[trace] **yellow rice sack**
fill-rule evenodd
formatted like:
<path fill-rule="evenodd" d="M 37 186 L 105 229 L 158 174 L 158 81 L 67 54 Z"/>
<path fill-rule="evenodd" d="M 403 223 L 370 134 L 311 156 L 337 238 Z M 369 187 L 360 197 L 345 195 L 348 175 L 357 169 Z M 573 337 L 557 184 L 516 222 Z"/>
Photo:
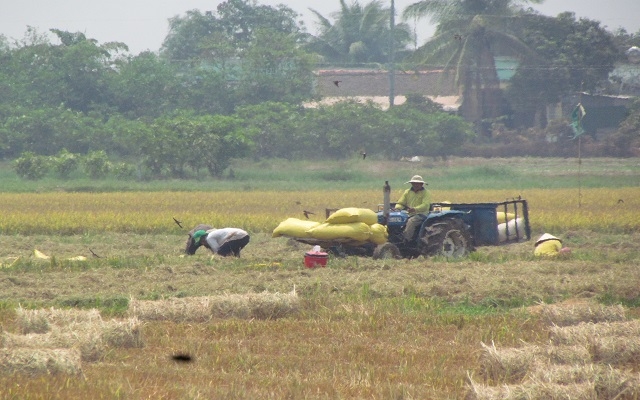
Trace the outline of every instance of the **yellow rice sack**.
<path fill-rule="evenodd" d="M 449 201 L 442 201 L 441 203 L 440 201 L 438 206 L 434 206 L 432 211 L 437 212 L 448 211 L 452 208 L 446 204 L 451 204 L 451 202 Z"/>
<path fill-rule="evenodd" d="M 369 209 L 361 208 L 349 207 L 351 208 L 343 208 L 338 210 L 327 218 L 325 222 L 333 224 L 345 224 L 349 223 L 360 222 L 364 223 L 368 225 L 372 225 L 378 222 L 377 213 Z"/>
<path fill-rule="evenodd" d="M 345 239 L 350 239 L 360 241 L 368 241 L 371 237 L 371 231 L 369 225 L 363 222 L 358 222 L 342 224 L 331 224 L 325 222 L 307 231 L 307 233 L 311 238 L 324 240 Z"/>
<path fill-rule="evenodd" d="M 319 222 L 313 221 L 302 220 L 295 218 L 289 218 L 281 223 L 273 230 L 272 237 L 288 236 L 298 238 L 309 238 L 310 236 L 307 231 L 321 224 Z"/>
<path fill-rule="evenodd" d="M 388 238 L 388 234 L 387 227 L 383 225 L 377 223 L 370 226 L 371 236 L 370 241 L 376 244 L 382 244 L 386 243 Z"/>
<path fill-rule="evenodd" d="M 515 214 L 514 213 L 510 213 L 500 212 L 500 211 L 496 213 L 497 217 L 498 224 L 506 223 L 507 222 L 515 218 Z"/>

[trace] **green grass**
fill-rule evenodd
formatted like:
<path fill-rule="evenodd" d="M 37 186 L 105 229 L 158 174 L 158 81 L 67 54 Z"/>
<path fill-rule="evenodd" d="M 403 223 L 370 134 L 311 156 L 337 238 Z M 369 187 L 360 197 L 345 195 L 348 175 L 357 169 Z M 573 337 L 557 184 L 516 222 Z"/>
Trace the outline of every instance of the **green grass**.
<path fill-rule="evenodd" d="M 0 179 L 3 183 L 2 192 L 31 192 L 54 191 L 88 192 L 135 191 L 225 191 L 280 190 L 284 191 L 368 189 L 381 187 L 387 179 L 393 187 L 400 187 L 412 174 L 422 174 L 432 188 L 445 190 L 480 189 L 507 189 L 520 190 L 536 188 L 571 188 L 624 187 L 640 185 L 640 165 L 636 159 L 612 159 L 608 158 L 584 159 L 580 165 L 576 159 L 538 159 L 524 158 L 502 159 L 469 159 L 453 158 L 446 161 L 427 159 L 417 163 L 368 160 L 289 161 L 276 159 L 259 161 L 237 160 L 232 165 L 233 179 L 226 172 L 223 178 L 215 179 L 203 173 L 196 179 L 181 180 L 173 179 L 143 181 L 115 179 L 93 180 L 78 176 L 65 180 L 48 177 L 38 181 L 21 180 L 12 170 L 9 163 L 0 163 Z"/>

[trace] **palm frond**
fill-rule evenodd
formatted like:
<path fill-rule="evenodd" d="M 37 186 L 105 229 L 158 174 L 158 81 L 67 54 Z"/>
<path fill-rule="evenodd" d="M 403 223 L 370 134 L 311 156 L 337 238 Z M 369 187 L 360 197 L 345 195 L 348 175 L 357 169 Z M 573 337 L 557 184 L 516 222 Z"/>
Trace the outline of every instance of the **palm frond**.
<path fill-rule="evenodd" d="M 311 8 L 308 9 L 316 16 L 318 20 L 317 22 L 322 28 L 322 30 L 327 30 L 331 28 L 332 24 L 330 20 L 325 17 L 316 10 Z"/>
<path fill-rule="evenodd" d="M 439 22 L 446 10 L 449 6 L 449 2 L 446 0 L 421 0 L 406 7 L 402 15 L 403 19 L 408 20 L 406 19 L 416 18 L 431 17 L 432 22 L 433 21 Z"/>

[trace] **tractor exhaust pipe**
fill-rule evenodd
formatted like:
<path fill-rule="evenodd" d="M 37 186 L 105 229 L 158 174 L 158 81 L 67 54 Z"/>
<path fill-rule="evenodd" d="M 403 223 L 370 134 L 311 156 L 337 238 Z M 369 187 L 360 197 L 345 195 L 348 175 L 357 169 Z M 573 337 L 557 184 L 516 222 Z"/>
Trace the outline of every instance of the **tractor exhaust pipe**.
<path fill-rule="evenodd" d="M 391 189 L 389 184 L 388 181 L 385 181 L 385 185 L 383 187 L 383 215 L 384 219 L 383 224 L 386 225 L 388 220 L 390 209 L 390 195 Z"/>

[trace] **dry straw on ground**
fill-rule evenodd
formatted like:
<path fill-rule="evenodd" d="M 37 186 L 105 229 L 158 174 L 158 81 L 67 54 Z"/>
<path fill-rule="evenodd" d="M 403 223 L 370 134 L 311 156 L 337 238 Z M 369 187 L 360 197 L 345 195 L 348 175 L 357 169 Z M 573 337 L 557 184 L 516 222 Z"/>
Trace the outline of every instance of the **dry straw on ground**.
<path fill-rule="evenodd" d="M 143 320 L 164 320 L 178 322 L 206 322 L 213 318 L 264 319 L 274 319 L 288 316 L 299 311 L 299 299 L 295 291 L 290 293 L 270 293 L 266 292 L 260 293 L 235 294 L 201 297 L 175 298 L 153 301 L 131 299 L 129 307 L 129 313 Z"/>
<path fill-rule="evenodd" d="M 542 307 L 541 314 L 542 319 L 549 325 L 562 326 L 569 326 L 589 322 L 593 323 L 623 321 L 626 321 L 626 312 L 624 307 L 620 305 L 610 306 L 606 306 L 598 304 L 586 303 L 576 303 L 578 304 L 560 306 L 554 305 L 546 305 Z"/>
<path fill-rule="evenodd" d="M 512 383 L 520 381 L 531 371 L 546 365 L 553 364 L 564 364 L 585 365 L 591 363 L 591 355 L 585 346 L 566 346 L 554 347 L 529 345 L 521 348 L 515 348 L 497 349 L 493 343 L 491 346 L 481 343 L 483 348 L 480 359 L 481 371 L 483 376 L 494 381 L 508 382 Z"/>
<path fill-rule="evenodd" d="M 83 361 L 91 362 L 101 360 L 104 356 L 108 348 L 121 347 L 135 348 L 143 346 L 141 322 L 136 317 L 123 320 L 117 320 L 103 321 L 98 310 L 65 310 L 57 309 L 27 310 L 20 308 L 17 311 L 18 330 L 24 334 L 15 334 L 3 331 L 0 337 L 2 347 L 12 349 L 18 348 L 39 349 L 77 349 Z"/>
<path fill-rule="evenodd" d="M 126 348 L 140 348 L 144 346 L 144 341 L 142 335 L 142 323 L 138 318 L 133 317 L 129 319 L 105 321 L 100 328 L 100 334 L 102 341 L 111 347 Z"/>
<path fill-rule="evenodd" d="M 556 345 L 561 345 L 588 344 L 592 339 L 600 337 L 640 337 L 640 320 L 630 320 L 623 322 L 599 323 L 584 323 L 573 326 L 559 327 L 561 326 L 553 326 L 549 328 L 549 333 L 551 342 Z"/>
<path fill-rule="evenodd" d="M 491 346 L 481 343 L 483 349 L 480 358 L 481 373 L 486 379 L 490 379 L 496 381 L 511 382 L 511 383 L 520 381 L 529 371 L 532 367 L 535 361 L 535 355 L 539 350 L 537 346 L 527 346 L 523 348 L 510 348 L 498 350 L 493 343 Z"/>
<path fill-rule="evenodd" d="M 576 345 L 564 346 L 543 346 L 539 348 L 539 352 L 536 356 L 546 364 L 547 363 L 563 365 L 585 365 L 591 362 L 591 355 L 587 347 L 583 345 L 577 344 Z"/>
<path fill-rule="evenodd" d="M 142 347 L 141 329 L 139 320 L 133 318 L 125 321 L 101 321 L 92 324 L 84 323 L 77 323 L 62 327 L 54 326 L 49 332 L 41 334 L 31 333 L 26 335 L 3 332 L 0 340 L 4 348 L 30 348 L 34 349 L 73 348 L 79 349 L 83 361 L 92 362 L 101 360 L 109 347 Z"/>
<path fill-rule="evenodd" d="M 553 399 L 557 398 L 596 399 L 640 399 L 640 375 L 613 367 L 637 366 L 640 360 L 640 320 L 626 321 L 626 309 L 621 306 L 603 306 L 585 303 L 538 307 L 541 316 L 549 326 L 550 340 L 548 345 L 526 345 L 520 348 L 509 348 L 498 350 L 493 343 L 489 346 L 483 343 L 480 361 L 481 371 L 486 379 L 503 386 L 491 386 L 477 385 L 469 376 L 467 399 Z"/>
<path fill-rule="evenodd" d="M 606 337 L 596 337 L 591 340 L 591 351 L 593 355 L 593 359 L 597 362 L 614 366 L 637 365 L 640 363 L 640 338 L 634 337 L 624 337 L 608 336 Z"/>
<path fill-rule="evenodd" d="M 566 364 L 562 365 L 546 364 L 540 364 L 530 371 L 524 379 L 528 381 L 558 384 L 568 384 L 575 383 L 594 382 L 596 376 L 604 370 L 603 366 L 591 364 L 572 365 Z"/>
<path fill-rule="evenodd" d="M 78 349 L 81 355 L 82 360 L 86 362 L 94 362 L 99 360 L 104 356 L 106 349 L 99 336 L 92 335 L 85 332 L 78 332 L 80 333 L 55 329 L 51 331 L 43 334 L 37 334 L 33 333 L 24 335 L 5 332 L 2 333 L 2 342 L 4 347 L 10 349 L 18 349 L 16 348 L 40 350 L 41 349 Z"/>
<path fill-rule="evenodd" d="M 631 400 L 640 398 L 640 374 L 616 369 L 606 365 L 596 376 L 594 380 L 599 399 Z"/>
<path fill-rule="evenodd" d="M 467 400 L 520 400 L 543 399 L 569 399 L 594 400 L 599 399 L 592 383 L 583 383 L 564 385 L 538 382 L 513 385 L 494 386 L 490 386 L 474 383 L 469 383 L 469 389 L 465 398 Z"/>
<path fill-rule="evenodd" d="M 637 399 L 640 394 L 640 376 L 631 372 L 615 369 L 610 366 L 592 364 L 587 365 L 550 365 L 542 366 L 533 371 L 526 377 L 526 381 L 560 384 L 585 383 L 589 382 L 593 384 L 599 399 Z"/>
<path fill-rule="evenodd" d="M 47 374 L 55 374 L 60 373 L 74 375 L 81 373 L 81 357 L 79 349 L 62 349 L 4 348 L 0 350 L 0 372 L 4 374 L 23 373 L 32 375 Z"/>
<path fill-rule="evenodd" d="M 25 309 L 19 306 L 16 310 L 16 321 L 20 328 L 21 333 L 25 334 L 30 333 L 45 333 L 51 330 L 51 325 L 63 326 L 75 323 L 83 323 L 92 324 L 103 321 L 98 309 L 85 310 L 75 309 L 58 309 L 54 308 L 44 309 Z"/>

